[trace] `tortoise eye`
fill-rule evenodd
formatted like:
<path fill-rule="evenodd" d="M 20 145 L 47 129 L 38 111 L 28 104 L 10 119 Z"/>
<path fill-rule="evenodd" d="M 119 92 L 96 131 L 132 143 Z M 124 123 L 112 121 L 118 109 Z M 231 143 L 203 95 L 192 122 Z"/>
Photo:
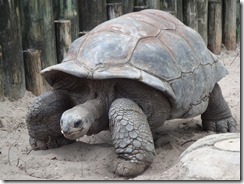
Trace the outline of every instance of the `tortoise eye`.
<path fill-rule="evenodd" d="M 82 123 L 82 121 L 80 120 L 76 121 L 74 124 L 74 128 L 78 128 Z"/>

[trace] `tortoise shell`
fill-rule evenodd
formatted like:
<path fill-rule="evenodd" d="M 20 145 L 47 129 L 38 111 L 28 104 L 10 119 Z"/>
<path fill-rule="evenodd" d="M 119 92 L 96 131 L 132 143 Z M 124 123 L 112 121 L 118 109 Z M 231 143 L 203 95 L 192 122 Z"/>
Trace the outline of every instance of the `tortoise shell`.
<path fill-rule="evenodd" d="M 99 25 L 85 35 L 75 40 L 70 47 L 69 51 L 62 63 L 44 69 L 41 73 L 52 87 L 56 76 L 63 72 L 82 78 L 97 79 L 126 78 L 139 81 L 159 90 L 168 97 L 172 107 L 172 118 L 178 118 L 193 117 L 202 113 L 206 110 L 208 103 L 209 95 L 216 83 L 221 79 L 226 76 L 228 72 L 215 55 L 209 51 L 200 35 L 194 30 L 186 26 L 171 14 L 158 10 L 143 10 L 143 11 L 126 14 L 115 19 L 110 20 Z"/>

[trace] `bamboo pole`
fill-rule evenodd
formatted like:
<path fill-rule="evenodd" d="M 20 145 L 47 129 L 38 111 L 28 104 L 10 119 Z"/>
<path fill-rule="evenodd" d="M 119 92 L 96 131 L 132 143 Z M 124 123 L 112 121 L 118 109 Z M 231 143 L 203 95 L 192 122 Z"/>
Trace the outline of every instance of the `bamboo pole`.
<path fill-rule="evenodd" d="M 220 0 L 209 0 L 208 4 L 209 2 L 208 8 L 209 6 L 208 13 L 208 48 L 213 52 L 216 54 L 220 54 L 221 50 L 222 36 L 222 1 Z"/>
<path fill-rule="evenodd" d="M 30 91 L 35 95 L 37 96 L 41 94 L 44 90 L 43 83 L 43 79 L 40 73 L 41 69 L 41 52 L 42 51 L 38 50 L 29 49 L 23 52 L 24 53 L 25 71 L 26 71 L 25 75 L 26 81 L 26 89 Z"/>
<path fill-rule="evenodd" d="M 61 63 L 64 58 L 68 52 L 70 46 L 72 41 L 71 40 L 71 21 L 69 20 L 56 20 L 55 23 L 55 28 L 56 42 L 56 46 L 57 52 L 56 50 L 58 63 Z"/>
<path fill-rule="evenodd" d="M 24 96 L 25 90 L 25 84 L 23 55 L 22 51 L 21 38 L 21 33 L 19 13 L 15 0 L 10 0 L 6 1 L 0 1 L 0 44 L 2 47 L 2 55 L 1 60 L 2 70 L 1 76 L 4 88 L 4 95 L 11 100 L 15 100 L 20 98 Z"/>
<path fill-rule="evenodd" d="M 236 48 L 236 11 L 237 9 L 236 4 L 237 4 L 235 0 L 224 0 L 224 4 L 223 2 L 224 8 L 224 13 L 223 30 L 223 43 L 225 46 L 227 50 L 235 50 Z"/>

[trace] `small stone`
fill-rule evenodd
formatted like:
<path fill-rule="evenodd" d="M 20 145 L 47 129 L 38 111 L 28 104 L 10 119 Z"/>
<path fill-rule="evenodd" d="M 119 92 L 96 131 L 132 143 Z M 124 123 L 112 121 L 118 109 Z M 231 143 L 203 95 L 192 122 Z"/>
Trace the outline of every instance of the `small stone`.
<path fill-rule="evenodd" d="M 140 146 L 141 148 L 141 142 L 137 141 L 139 140 L 134 140 L 133 143 L 134 146 L 139 148 Z"/>
<path fill-rule="evenodd" d="M 133 126 L 129 124 L 126 126 L 126 130 L 131 131 L 133 130 Z"/>
<path fill-rule="evenodd" d="M 129 136 L 132 138 L 136 138 L 138 134 L 134 131 L 130 131 L 132 132 L 129 132 Z"/>

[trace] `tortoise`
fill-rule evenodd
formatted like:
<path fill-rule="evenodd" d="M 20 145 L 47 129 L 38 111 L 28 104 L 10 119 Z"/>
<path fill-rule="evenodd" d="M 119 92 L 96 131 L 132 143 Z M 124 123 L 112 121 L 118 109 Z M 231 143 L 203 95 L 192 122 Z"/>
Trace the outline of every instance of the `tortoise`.
<path fill-rule="evenodd" d="M 30 107 L 26 119 L 30 144 L 34 150 L 54 148 L 71 143 L 85 135 L 96 134 L 104 130 L 110 130 L 113 144 L 117 155 L 112 164 L 114 173 L 126 177 L 139 175 L 150 166 L 155 156 L 155 151 L 153 134 L 167 120 L 179 118 L 188 118 L 201 115 L 203 130 L 223 132 L 236 132 L 236 122 L 232 115 L 228 105 L 224 99 L 218 82 L 229 73 L 216 56 L 209 51 L 200 35 L 194 30 L 185 25 L 172 15 L 164 11 L 147 9 L 142 11 L 130 13 L 102 23 L 83 36 L 75 40 L 71 45 L 67 54 L 61 63 L 46 68 L 40 72 L 53 89 L 37 97 Z"/>

